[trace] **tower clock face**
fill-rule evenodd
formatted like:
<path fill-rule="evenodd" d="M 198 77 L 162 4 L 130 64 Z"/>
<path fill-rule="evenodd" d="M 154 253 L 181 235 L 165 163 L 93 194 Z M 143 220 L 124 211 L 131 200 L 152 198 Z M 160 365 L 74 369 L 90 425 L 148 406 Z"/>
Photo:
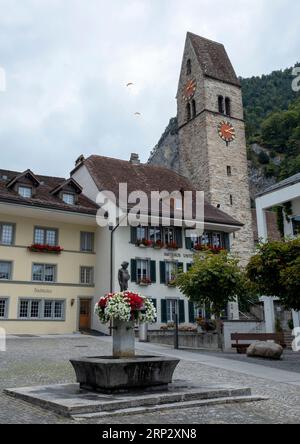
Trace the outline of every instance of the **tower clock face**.
<path fill-rule="evenodd" d="M 220 138 L 226 142 L 227 143 L 229 143 L 235 140 L 236 135 L 235 134 L 235 130 L 232 124 L 228 122 L 224 121 L 220 123 L 218 127 L 218 131 Z"/>
<path fill-rule="evenodd" d="M 186 101 L 190 100 L 194 95 L 196 90 L 197 84 L 196 80 L 191 80 L 187 82 L 188 83 L 184 86 L 183 95 L 183 99 Z"/>

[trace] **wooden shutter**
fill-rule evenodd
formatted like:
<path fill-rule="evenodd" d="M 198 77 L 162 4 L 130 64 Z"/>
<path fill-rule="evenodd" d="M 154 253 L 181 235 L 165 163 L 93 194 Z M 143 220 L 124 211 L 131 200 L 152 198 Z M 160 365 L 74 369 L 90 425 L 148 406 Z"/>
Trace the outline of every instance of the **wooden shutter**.
<path fill-rule="evenodd" d="M 189 323 L 194 323 L 195 321 L 195 308 L 194 303 L 189 301 Z"/>
<path fill-rule="evenodd" d="M 182 248 L 182 228 L 180 227 L 175 227 L 175 235 L 176 243 L 179 248 Z"/>
<path fill-rule="evenodd" d="M 131 227 L 131 238 L 130 242 L 133 244 L 136 244 L 137 240 L 137 228 L 135 227 Z"/>
<path fill-rule="evenodd" d="M 187 237 L 186 235 L 185 240 L 185 245 L 186 249 L 191 250 L 192 248 L 192 242 L 191 237 Z"/>
<path fill-rule="evenodd" d="M 150 278 L 152 283 L 156 283 L 156 261 L 150 261 Z"/>
<path fill-rule="evenodd" d="M 229 253 L 230 249 L 230 235 L 227 233 L 225 233 L 223 234 L 224 238 L 224 244 L 225 248 Z"/>
<path fill-rule="evenodd" d="M 167 323 L 167 301 L 163 299 L 161 301 L 161 322 L 163 323 Z"/>
<path fill-rule="evenodd" d="M 136 282 L 137 280 L 137 266 L 136 261 L 135 259 L 131 259 L 131 280 L 132 282 Z"/>
<path fill-rule="evenodd" d="M 185 323 L 185 302 L 184 300 L 180 300 L 179 303 L 179 323 Z"/>
<path fill-rule="evenodd" d="M 193 263 L 187 263 L 187 271 L 189 271 L 193 265 Z"/>
<path fill-rule="evenodd" d="M 165 262 L 160 262 L 160 282 L 161 284 L 165 284 L 166 282 L 166 266 Z"/>
<path fill-rule="evenodd" d="M 177 272 L 179 273 L 184 272 L 184 264 L 182 262 L 178 262 L 177 265 Z"/>

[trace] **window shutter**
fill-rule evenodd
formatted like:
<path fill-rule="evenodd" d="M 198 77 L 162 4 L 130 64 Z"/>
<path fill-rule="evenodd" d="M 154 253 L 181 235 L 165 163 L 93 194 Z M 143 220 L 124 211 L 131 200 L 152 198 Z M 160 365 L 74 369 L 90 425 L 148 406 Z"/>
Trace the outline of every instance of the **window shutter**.
<path fill-rule="evenodd" d="M 180 300 L 179 303 L 179 323 L 185 323 L 185 302 L 184 300 Z"/>
<path fill-rule="evenodd" d="M 137 280 L 137 272 L 136 261 L 137 260 L 133 259 L 131 261 L 131 280 L 132 282 L 136 282 Z"/>
<path fill-rule="evenodd" d="M 137 228 L 135 227 L 131 227 L 131 238 L 130 242 L 133 244 L 136 244 L 137 240 Z"/>
<path fill-rule="evenodd" d="M 193 263 L 188 263 L 187 266 L 187 271 L 189 271 L 193 265 Z"/>
<path fill-rule="evenodd" d="M 156 261 L 150 261 L 150 278 L 152 283 L 156 283 Z"/>
<path fill-rule="evenodd" d="M 184 264 L 182 262 L 178 262 L 177 265 L 177 272 L 179 273 L 184 272 Z"/>
<path fill-rule="evenodd" d="M 160 262 L 160 282 L 161 284 L 165 284 L 166 282 L 166 266 L 165 262 Z"/>
<path fill-rule="evenodd" d="M 161 301 L 161 322 L 163 323 L 167 323 L 167 301 L 163 299 Z"/>
<path fill-rule="evenodd" d="M 185 243 L 186 249 L 191 250 L 192 248 L 192 242 L 191 237 L 185 237 Z"/>
<path fill-rule="evenodd" d="M 230 235 L 228 233 L 224 233 L 224 241 L 225 247 L 228 252 L 230 251 Z"/>
<path fill-rule="evenodd" d="M 189 302 L 189 323 L 194 323 L 195 321 L 195 307 L 193 302 Z"/>
<path fill-rule="evenodd" d="M 175 227 L 175 235 L 176 243 L 179 248 L 182 248 L 182 228 L 180 227 Z"/>

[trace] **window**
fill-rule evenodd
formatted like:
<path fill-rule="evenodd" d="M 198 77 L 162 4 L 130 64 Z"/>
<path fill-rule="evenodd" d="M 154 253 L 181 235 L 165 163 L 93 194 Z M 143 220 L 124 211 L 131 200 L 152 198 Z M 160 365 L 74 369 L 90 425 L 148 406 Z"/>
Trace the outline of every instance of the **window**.
<path fill-rule="evenodd" d="M 94 282 L 94 268 L 92 267 L 86 267 L 82 266 L 84 267 L 80 267 L 80 282 L 81 284 L 92 285 Z"/>
<path fill-rule="evenodd" d="M 139 282 L 143 280 L 150 280 L 150 262 L 149 260 L 137 259 L 136 264 L 137 282 Z"/>
<path fill-rule="evenodd" d="M 12 264 L 11 262 L 1 261 L 0 264 L 0 280 L 11 280 L 12 276 Z"/>
<path fill-rule="evenodd" d="M 8 300 L 5 298 L 0 298 L 0 319 L 7 318 L 8 304 Z"/>
<path fill-rule="evenodd" d="M 37 244 L 53 246 L 57 246 L 58 238 L 58 230 L 45 228 L 36 227 L 34 231 L 34 243 Z"/>
<path fill-rule="evenodd" d="M 219 96 L 218 99 L 218 107 L 219 113 L 224 114 L 224 98 L 223 96 Z"/>
<path fill-rule="evenodd" d="M 202 236 L 198 237 L 197 236 L 193 236 L 189 239 L 191 239 L 191 248 L 195 248 L 197 244 L 198 245 L 221 248 L 225 248 L 226 244 L 225 239 L 225 234 L 221 232 L 204 232 Z"/>
<path fill-rule="evenodd" d="M 191 74 L 192 68 L 191 60 L 189 59 L 187 60 L 186 69 L 186 74 L 189 75 Z"/>
<path fill-rule="evenodd" d="M 14 241 L 14 225 L 12 224 L 0 223 L 0 244 L 5 245 L 12 245 Z"/>
<path fill-rule="evenodd" d="M 32 196 L 32 188 L 30 187 L 24 186 L 20 186 L 19 185 L 18 190 L 19 195 L 25 198 L 31 198 Z"/>
<path fill-rule="evenodd" d="M 38 264 L 33 264 L 32 279 L 33 281 L 38 282 L 47 282 L 51 283 L 55 282 L 56 278 L 56 265 Z"/>
<path fill-rule="evenodd" d="M 176 278 L 176 276 L 178 269 L 178 264 L 175 262 L 166 262 L 165 271 L 166 269 L 166 284 L 168 284 L 174 282 Z"/>
<path fill-rule="evenodd" d="M 232 173 L 231 166 L 227 166 L 227 175 L 228 177 L 232 176 Z"/>
<path fill-rule="evenodd" d="M 188 103 L 186 107 L 186 119 L 187 121 L 191 120 L 191 107 L 189 103 Z"/>
<path fill-rule="evenodd" d="M 63 192 L 62 197 L 63 202 L 69 205 L 74 205 L 75 203 L 75 195 L 72 193 L 64 193 Z"/>
<path fill-rule="evenodd" d="M 34 299 L 24 299 L 20 301 L 19 310 L 19 318 L 23 319 L 38 320 L 64 320 L 64 308 L 65 304 L 64 301 L 52 300 L 45 300 L 45 301 Z"/>
<path fill-rule="evenodd" d="M 227 116 L 230 116 L 231 114 L 231 102 L 230 98 L 226 97 L 225 102 L 225 112 Z"/>
<path fill-rule="evenodd" d="M 137 240 L 143 240 L 148 238 L 147 231 L 148 231 L 147 227 L 145 227 L 139 226 L 141 227 L 137 227 Z"/>
<path fill-rule="evenodd" d="M 164 228 L 164 241 L 166 244 L 170 244 L 176 242 L 175 231 L 174 227 Z"/>
<path fill-rule="evenodd" d="M 193 118 L 196 117 L 197 111 L 196 102 L 194 99 L 192 102 L 192 112 Z"/>
<path fill-rule="evenodd" d="M 167 316 L 167 321 L 168 323 L 175 322 L 175 314 L 178 314 L 178 301 L 175 299 L 168 299 L 166 300 Z"/>
<path fill-rule="evenodd" d="M 295 236 L 299 236 L 300 232 L 300 216 L 295 216 L 297 217 L 293 217 L 292 221 L 293 229 L 293 235 Z"/>
<path fill-rule="evenodd" d="M 233 203 L 233 197 L 234 196 L 230 195 L 230 204 L 232 207 Z"/>
<path fill-rule="evenodd" d="M 94 233 L 90 232 L 81 232 L 81 243 L 80 248 L 82 252 L 93 252 L 94 250 Z"/>
<path fill-rule="evenodd" d="M 149 230 L 149 240 L 153 242 L 154 243 L 161 240 L 161 229 L 158 227 L 150 227 Z"/>

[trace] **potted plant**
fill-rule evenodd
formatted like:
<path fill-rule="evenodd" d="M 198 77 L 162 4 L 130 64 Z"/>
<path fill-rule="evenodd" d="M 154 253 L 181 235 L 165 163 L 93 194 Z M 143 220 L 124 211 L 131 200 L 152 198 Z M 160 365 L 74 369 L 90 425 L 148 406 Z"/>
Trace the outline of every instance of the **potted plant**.
<path fill-rule="evenodd" d="M 143 278 L 139 281 L 139 285 L 142 286 L 146 287 L 147 286 L 151 285 L 152 282 L 151 281 L 149 278 Z"/>
<path fill-rule="evenodd" d="M 31 252 L 42 253 L 55 254 L 59 254 L 64 250 L 59 246 L 51 246 L 47 244 L 33 244 L 27 248 Z"/>
<path fill-rule="evenodd" d="M 152 246 L 152 241 L 145 239 L 141 239 L 143 240 L 138 240 L 136 244 L 138 247 L 143 248 L 148 248 Z"/>
<path fill-rule="evenodd" d="M 166 246 L 168 250 L 178 250 L 179 247 L 178 246 L 176 242 L 168 242 Z"/>
<path fill-rule="evenodd" d="M 154 244 L 153 242 L 153 247 L 154 249 L 158 249 L 159 250 L 163 248 L 164 246 L 163 242 L 161 240 L 157 240 Z"/>

